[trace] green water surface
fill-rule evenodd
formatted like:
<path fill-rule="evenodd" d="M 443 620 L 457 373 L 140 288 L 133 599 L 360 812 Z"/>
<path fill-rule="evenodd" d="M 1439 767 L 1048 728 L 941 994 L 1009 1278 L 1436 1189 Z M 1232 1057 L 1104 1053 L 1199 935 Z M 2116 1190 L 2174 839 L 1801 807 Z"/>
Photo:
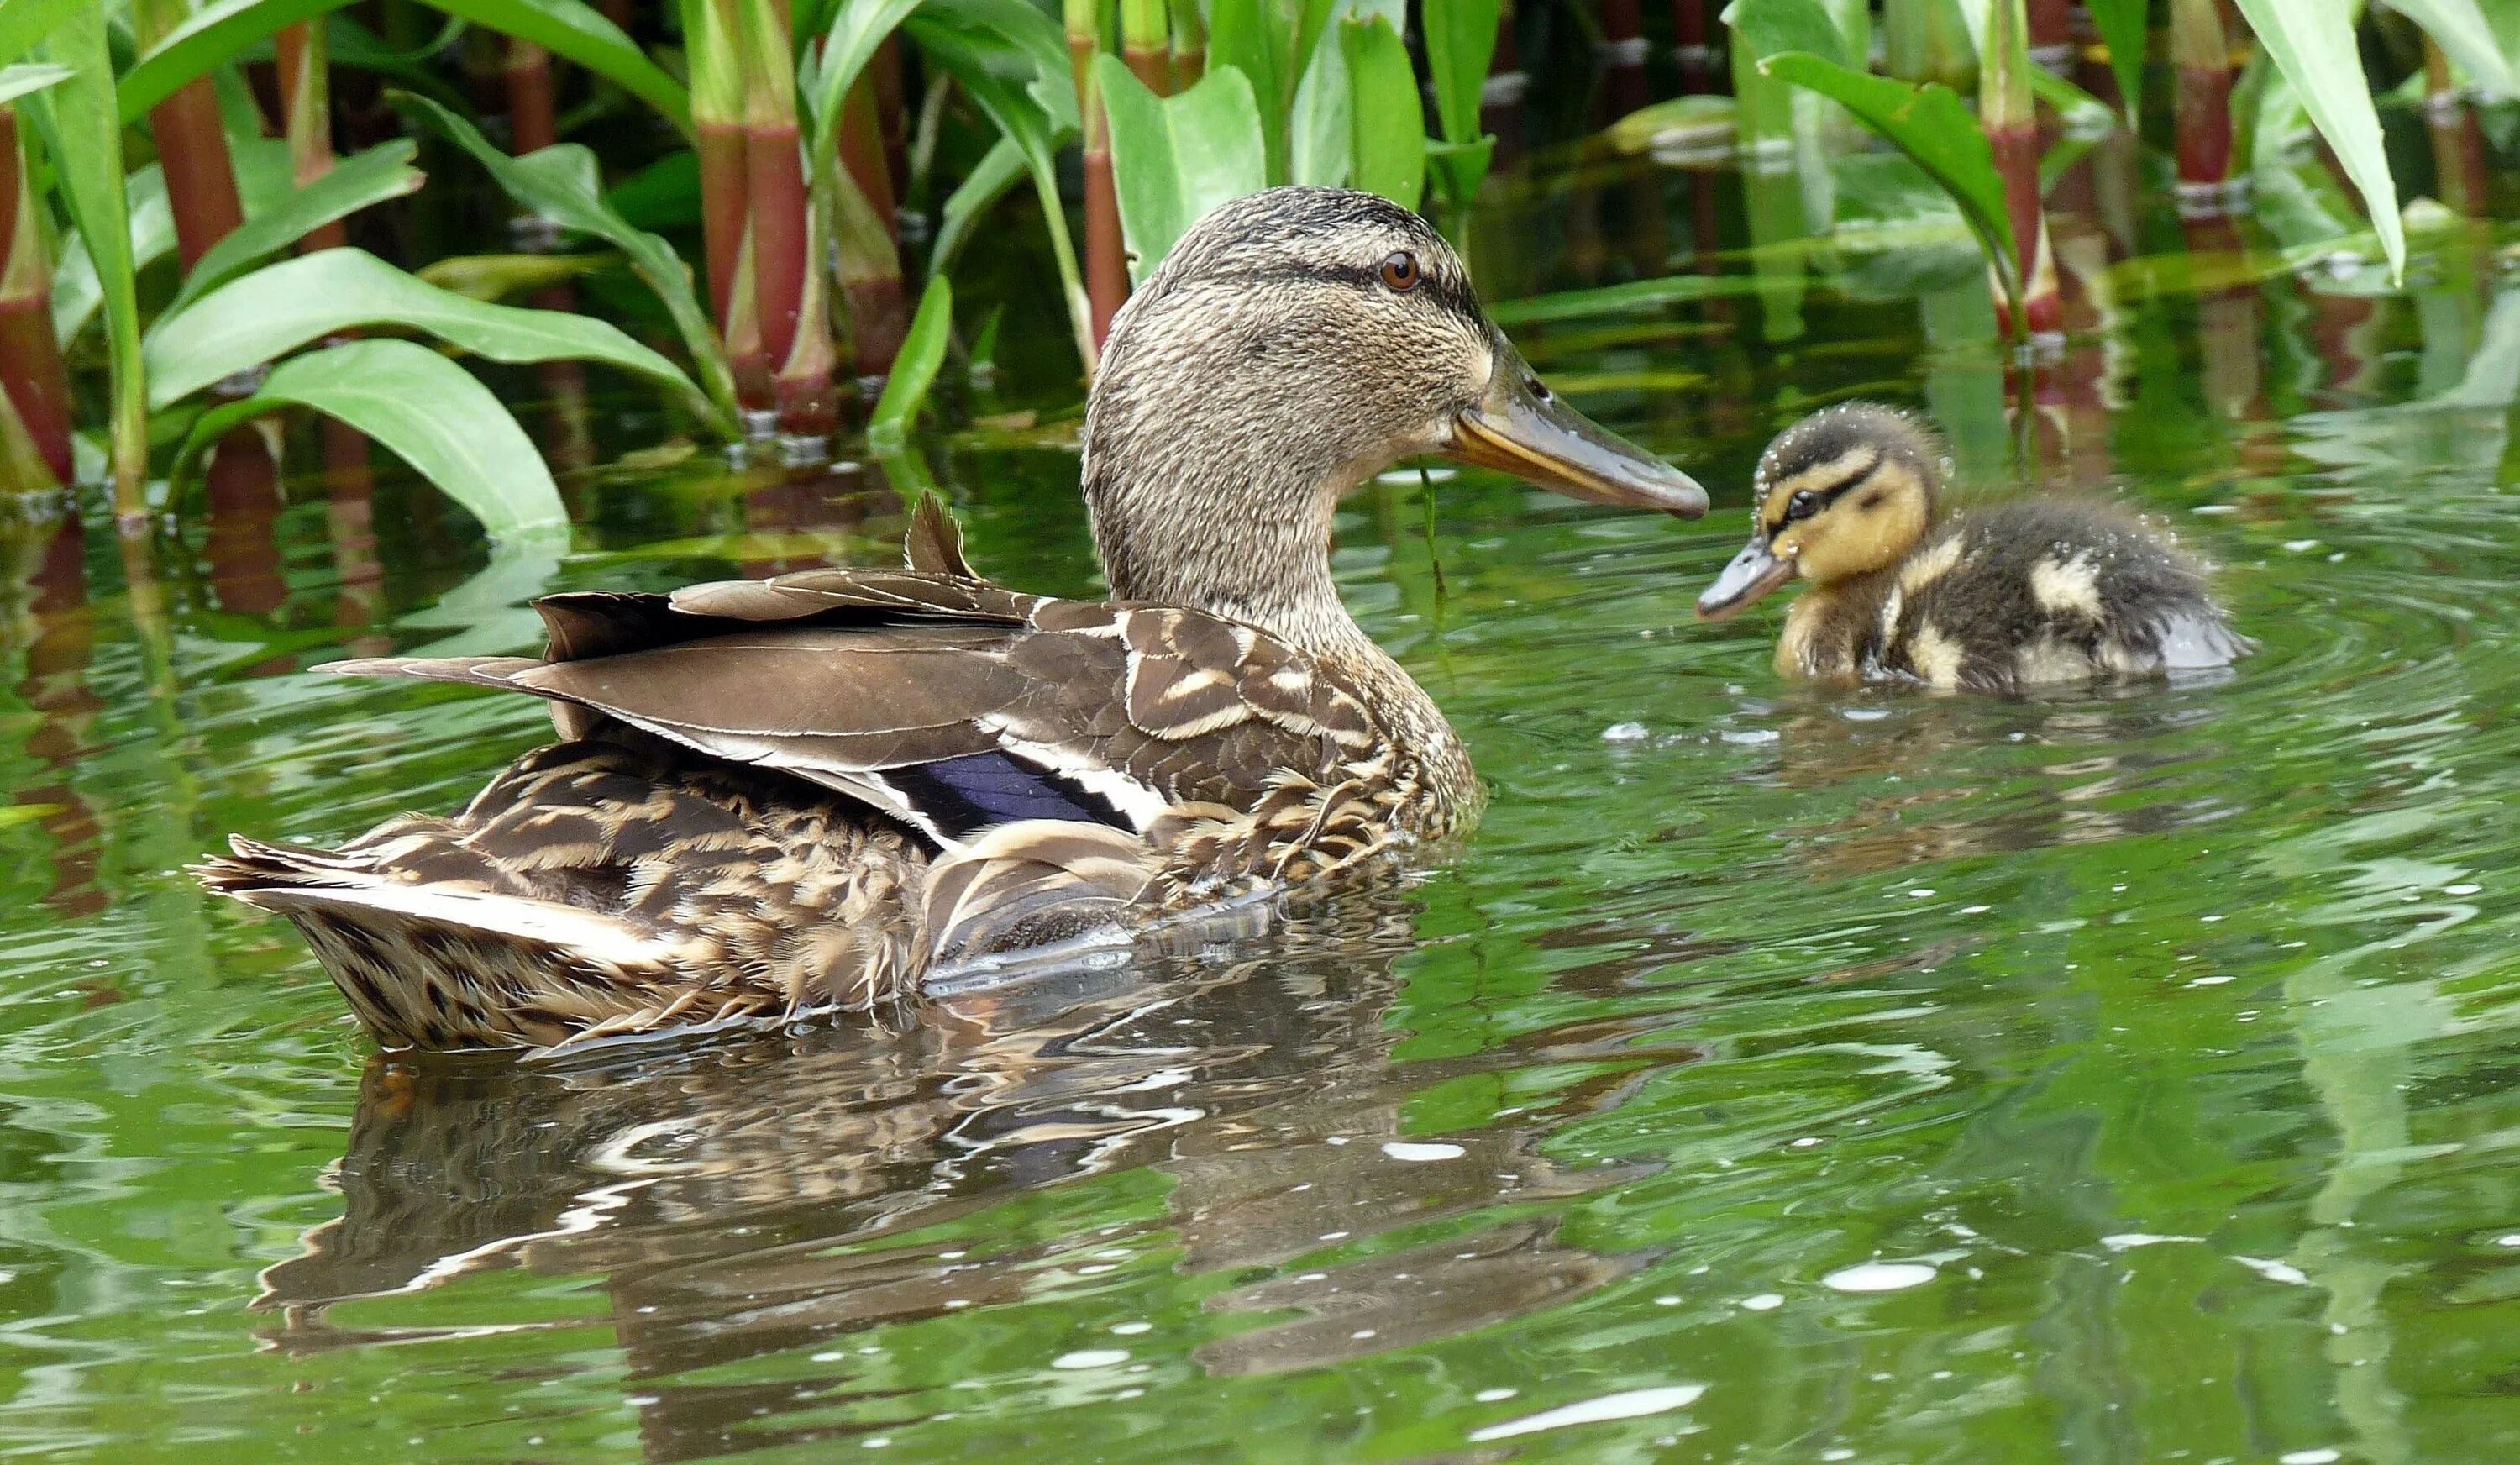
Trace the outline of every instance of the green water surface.
<path fill-rule="evenodd" d="M 581 521 L 570 543 L 491 547 L 390 466 L 323 474 L 314 431 L 291 430 L 290 501 L 214 489 L 136 591 L 102 526 L 30 537 L 0 651 L 0 1451 L 113 1460 L 961 1459 L 2484 1462 L 2520 1456 L 2520 276 L 2498 230 L 2434 241 L 2404 294 L 2233 254 L 2188 269 L 2175 219 L 2064 240 L 2097 261 L 2028 452 L 2043 479 L 2127 496 L 2208 557 L 2261 654 L 2225 680 L 2009 702 L 1785 688 L 1769 669 L 1776 609 L 1706 629 L 1688 606 L 1743 535 L 1746 471 L 1767 435 L 1816 403 L 1861 393 L 1936 410 L 1967 476 L 2000 481 L 2014 458 L 1981 277 L 1950 244 L 1837 262 L 1688 247 L 1704 176 L 1641 172 L 1597 197 L 1549 197 L 1492 242 L 1500 292 L 1624 279 L 1639 247 L 1594 231 L 1642 208 L 1671 224 L 1642 253 L 1712 273 L 1712 296 L 1516 325 L 1534 362 L 1583 407 L 1701 473 L 1719 506 L 1701 525 L 1585 509 L 1475 473 L 1435 480 L 1433 539 L 1414 471 L 1354 500 L 1335 561 L 1352 607 L 1450 711 L 1496 796 L 1458 861 L 1392 887 L 1291 905 L 1270 930 L 956 999 L 922 1022 L 667 1045 L 552 1069 L 374 1055 L 292 930 L 203 895 L 179 869 L 233 831 L 324 842 L 409 808 L 448 809 L 549 730 L 527 701 L 310 674 L 342 654 L 529 648 L 529 595 L 890 557 L 903 519 L 883 472 L 743 470 L 675 450 L 598 379 L 591 442 L 539 416 Z M 928 446 L 985 570 L 1029 589 L 1092 593 L 1065 386 L 1041 407 Z M 518 373 L 509 396 L 567 399 L 585 383 Z"/>

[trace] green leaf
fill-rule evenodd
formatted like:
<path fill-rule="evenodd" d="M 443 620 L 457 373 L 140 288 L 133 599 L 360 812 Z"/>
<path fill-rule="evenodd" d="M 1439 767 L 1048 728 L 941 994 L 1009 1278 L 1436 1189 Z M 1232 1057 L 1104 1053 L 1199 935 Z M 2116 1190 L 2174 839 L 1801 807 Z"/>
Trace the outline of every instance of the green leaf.
<path fill-rule="evenodd" d="M 426 176 L 409 164 L 417 146 L 408 139 L 397 139 L 339 161 L 330 172 L 248 216 L 242 225 L 205 252 L 166 308 L 169 317 L 263 259 L 286 248 L 310 232 L 374 203 L 417 192 Z"/>
<path fill-rule="evenodd" d="M 1841 29 L 1820 0 L 1735 0 L 1721 13 L 1721 21 L 1731 28 L 1740 43 L 1747 44 L 1753 57 L 1763 58 L 1785 52 L 1805 52 L 1840 67 L 1854 66 Z"/>
<path fill-rule="evenodd" d="M 1090 307 L 1058 188 L 1057 149 L 1077 127 L 1076 92 L 1060 32 L 1047 16 L 1019 0 L 928 0 L 904 22 L 903 29 L 918 43 L 930 65 L 951 77 L 1017 150 L 1039 199 L 1082 362 L 1095 360 Z"/>
<path fill-rule="evenodd" d="M 2474 0 L 2391 0 L 2390 7 L 2420 26 L 2466 74 L 2499 96 L 2510 97 L 2516 90 L 2511 61 L 2503 54 L 2494 28 Z M 2512 0 L 2501 0 L 2506 9 Z"/>
<path fill-rule="evenodd" d="M 2102 40 L 2109 50 L 2110 64 L 2122 97 L 2122 113 L 2131 129 L 2138 125 L 2145 55 L 2148 40 L 2146 20 L 2149 0 L 2087 0 L 2088 7 Z"/>
<path fill-rule="evenodd" d="M 153 407 L 162 409 L 188 394 L 328 335 L 359 329 L 392 327 L 425 332 L 469 352 L 508 363 L 578 358 L 602 362 L 670 385 L 706 409 L 690 380 L 672 363 L 605 322 L 564 312 L 525 309 L 486 302 L 431 285 L 361 250 L 338 247 L 277 263 L 227 284 L 178 313 L 159 318 L 145 344 Z"/>
<path fill-rule="evenodd" d="M 1097 59 L 1097 75 L 1109 123 L 1113 166 L 1123 231 L 1131 254 L 1133 284 L 1148 279 L 1181 235 L 1213 207 L 1267 186 L 1259 115 L 1249 83 L 1234 65 L 1217 65 L 1194 86 L 1171 98 L 1157 98 L 1115 57 L 1105 55 Z"/>
<path fill-rule="evenodd" d="M 628 36 L 582 0 L 426 0 L 446 14 L 533 43 L 608 79 L 648 103 L 688 134 L 690 127 L 689 97 L 683 86 L 650 60 Z M 288 25 L 344 7 L 352 0 L 213 0 L 147 52 L 123 76 L 118 97 L 123 122 L 133 122 L 188 82 L 233 61 Z"/>
<path fill-rule="evenodd" d="M 1865 126 L 1908 155 L 1954 199 L 2010 294 L 2018 293 L 2017 258 L 2002 183 L 1990 148 L 1970 110 L 1957 94 L 1937 83 L 1915 84 L 1857 71 L 1809 53 L 1787 52 L 1761 58 L 1759 70 L 1837 101 Z"/>
<path fill-rule="evenodd" d="M 127 519 L 141 513 L 148 454 L 146 394 L 128 206 L 121 164 L 121 128 L 117 121 L 103 5 L 70 6 L 45 41 L 46 59 L 73 73 L 31 98 L 30 105 L 46 131 L 63 201 L 72 224 L 87 241 L 107 323 L 110 369 L 110 455 L 115 482 L 115 511 Z M 27 0 L 14 0 L 7 10 L 19 10 Z"/>
<path fill-rule="evenodd" d="M 564 524 L 567 519 L 549 471 L 530 439 L 490 390 L 455 363 L 412 341 L 380 339 L 349 342 L 289 360 L 276 367 L 254 396 L 207 411 L 198 420 L 177 458 L 177 475 L 243 421 L 296 405 L 320 412 L 351 425 L 390 450 L 481 521 L 495 538 Z"/>
<path fill-rule="evenodd" d="M 1518 326 L 1604 316 L 1628 316 L 1640 310 L 1668 303 L 1752 294 L 1760 283 L 1753 275 L 1675 275 L 1497 303 L 1488 310 L 1492 321 L 1501 326 Z"/>
<path fill-rule="evenodd" d="M 1426 137 L 1415 72 L 1404 41 L 1388 21 L 1377 15 L 1364 22 L 1342 22 L 1340 40 L 1351 83 L 1352 155 L 1350 187 L 1382 195 L 1411 209 L 1418 207 L 1426 177 Z"/>
<path fill-rule="evenodd" d="M 932 274 L 948 273 L 981 216 L 1025 174 L 1024 153 L 1012 138 L 1001 136 L 942 204 L 940 222 L 928 263 Z"/>
<path fill-rule="evenodd" d="M 0 8 L 0 67 L 18 62 L 55 30 L 74 12 L 96 4 L 98 0 L 7 0 Z"/>
<path fill-rule="evenodd" d="M 1421 22 L 1427 62 L 1436 96 L 1439 120 L 1446 141 L 1466 145 L 1480 139 L 1480 102 L 1498 35 L 1502 8 L 1500 0 L 1423 0 Z"/>
<path fill-rule="evenodd" d="M 2243 16 L 2360 192 L 2387 258 L 2393 283 L 2404 281 L 2406 245 L 2394 180 L 2388 164 L 2382 131 L 2362 70 L 2351 8 L 2335 0 L 2236 0 Z"/>
<path fill-rule="evenodd" d="M 1283 181 L 1290 175 L 1290 119 L 1297 89 L 1332 10 L 1334 0 L 1213 0 L 1207 62 L 1210 69 L 1232 66 L 1242 72 L 1258 107 L 1269 181 Z"/>
<path fill-rule="evenodd" d="M 811 154 L 818 169 L 828 169 L 835 154 L 837 130 L 847 93 L 886 37 L 919 6 L 922 0 L 843 0 L 827 33 L 819 68 L 808 77 L 805 89 L 811 108 Z"/>
<path fill-rule="evenodd" d="M 953 297 L 949 278 L 940 274 L 930 277 L 870 422 L 868 436 L 871 449 L 879 454 L 899 453 L 905 448 L 908 433 L 923 405 L 942 365 L 952 328 Z"/>
<path fill-rule="evenodd" d="M 1348 187 L 1353 155 L 1352 80 L 1341 44 L 1319 45 L 1299 84 L 1289 123 L 1288 182 L 1328 187 Z M 1406 0 L 1334 0 L 1331 22 L 1334 29 L 1342 22 L 1383 17 L 1397 33 L 1407 34 L 1409 7 Z"/>
<path fill-rule="evenodd" d="M 39 63 L 27 63 L 0 67 L 0 106 L 7 106 L 25 96 L 68 78 L 73 73 L 67 67 Z"/>
<path fill-rule="evenodd" d="M 1429 171 L 1446 200 L 1457 208 L 1464 206 L 1474 198 L 1491 165 L 1496 140 L 1491 134 L 1469 143 L 1447 142 L 1427 144 L 1427 160 Z"/>
<path fill-rule="evenodd" d="M 124 182 L 131 256 L 135 274 L 175 250 L 176 244 L 172 216 L 159 165 L 153 162 L 129 174 Z M 56 335 L 67 349 L 102 307 L 103 290 L 83 238 L 74 229 L 64 234 L 53 283 L 52 311 Z"/>
<path fill-rule="evenodd" d="M 723 347 L 697 295 L 689 268 L 663 238 L 636 228 L 604 201 L 595 156 L 579 144 L 558 144 L 515 159 L 489 144 L 472 124 L 431 101 L 406 93 L 392 93 L 392 101 L 409 117 L 454 143 L 480 162 L 512 200 L 557 227 L 602 239 L 619 248 L 665 307 L 694 361 L 720 431 L 732 435 L 740 419 L 732 377 Z"/>

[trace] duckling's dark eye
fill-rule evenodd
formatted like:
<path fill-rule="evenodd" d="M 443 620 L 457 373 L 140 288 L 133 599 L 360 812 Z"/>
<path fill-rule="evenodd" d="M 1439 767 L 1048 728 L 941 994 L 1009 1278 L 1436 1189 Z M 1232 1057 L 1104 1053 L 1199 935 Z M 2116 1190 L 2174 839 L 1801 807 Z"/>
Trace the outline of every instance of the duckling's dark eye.
<path fill-rule="evenodd" d="M 1418 286 L 1421 278 L 1418 262 L 1413 253 L 1406 251 L 1395 251 L 1387 256 L 1379 267 L 1379 278 L 1388 288 L 1397 292 L 1408 292 Z"/>
<path fill-rule="evenodd" d="M 1808 490 L 1796 492 L 1789 498 L 1785 516 L 1788 521 L 1808 518 L 1818 511 L 1820 505 L 1819 496 Z"/>

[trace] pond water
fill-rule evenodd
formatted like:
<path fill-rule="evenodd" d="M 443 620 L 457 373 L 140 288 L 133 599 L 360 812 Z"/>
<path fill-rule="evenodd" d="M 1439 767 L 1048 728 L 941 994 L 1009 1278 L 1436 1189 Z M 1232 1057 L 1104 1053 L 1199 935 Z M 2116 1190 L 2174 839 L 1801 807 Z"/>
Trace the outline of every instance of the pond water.
<path fill-rule="evenodd" d="M 2219 682 L 2011 702 L 1785 689 L 1768 669 L 1777 610 L 1705 629 L 1688 608 L 1745 532 L 1746 472 L 1769 433 L 1819 402 L 1861 393 L 1935 409 L 1970 477 L 2005 477 L 2004 380 L 1976 269 L 1946 233 L 1862 258 L 1746 242 L 1737 177 L 1639 168 L 1562 179 L 1484 228 L 1493 294 L 1679 274 L 1661 299 L 1507 311 L 1535 363 L 1587 410 L 1699 471 L 1719 507 L 1699 525 L 1587 510 L 1479 474 L 1376 485 L 1341 518 L 1338 566 L 1350 602 L 1462 728 L 1496 798 L 1457 862 L 1392 887 L 1292 904 L 1268 930 L 954 999 L 918 1026 L 832 1028 L 636 1051 L 557 1067 L 374 1056 L 292 930 L 203 895 L 179 869 L 232 831 L 326 841 L 403 810 L 450 808 L 548 729 L 526 702 L 309 672 L 345 653 L 529 647 L 529 595 L 890 557 L 901 500 L 875 469 L 742 471 L 657 444 L 633 402 L 537 414 L 582 521 L 571 544 L 490 547 L 387 465 L 291 472 L 291 503 L 224 478 L 136 589 L 109 532 L 38 537 L 17 569 L 0 692 L 0 1449 L 89 1458 L 442 1459 L 952 1458 L 2451 1462 L 2520 1458 L 2520 281 L 2506 231 L 2433 236 L 2399 297 L 2228 249 L 2186 261 L 2176 216 L 2060 219 L 2080 333 L 2043 375 L 2029 460 L 2044 478 L 2127 494 L 2212 559 L 2261 655 Z M 983 568 L 1027 588 L 1090 593 L 1093 563 L 1073 490 L 1072 388 L 933 450 Z M 519 374 L 511 396 L 582 403 L 587 382 Z"/>

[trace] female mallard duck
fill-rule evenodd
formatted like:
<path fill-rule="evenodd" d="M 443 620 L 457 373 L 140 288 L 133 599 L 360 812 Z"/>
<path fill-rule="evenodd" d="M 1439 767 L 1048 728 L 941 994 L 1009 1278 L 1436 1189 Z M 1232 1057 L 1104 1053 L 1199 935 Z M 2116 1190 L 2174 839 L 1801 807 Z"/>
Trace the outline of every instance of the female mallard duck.
<path fill-rule="evenodd" d="M 1754 536 L 1696 602 L 1699 619 L 1723 620 L 1797 577 L 1813 587 L 1789 611 L 1775 661 L 1780 676 L 1823 681 L 1914 680 L 1942 688 L 2006 692 L 2029 686 L 2225 666 L 2255 647 L 2231 630 L 2197 565 L 2138 522 L 2097 504 L 2032 498 L 1938 518 L 1940 449 L 1930 432 L 1903 413 L 1856 402 L 1822 411 L 1786 429 L 1767 449 L 1755 475 Z"/>
<path fill-rule="evenodd" d="M 1012 592 L 974 576 L 940 511 L 920 514 L 905 570 L 832 569 L 649 594 L 575 593 L 542 599 L 548 656 L 344 662 L 338 670 L 522 690 L 551 700 L 563 742 L 523 757 L 453 818 L 404 816 L 333 852 L 242 840 L 201 869 L 210 886 L 295 920 L 368 1030 L 386 1046 L 541 1046 L 607 1034 L 869 1006 L 914 997 L 945 968 L 1109 931 L 1330 871 L 1465 825 L 1481 799 L 1465 751 L 1431 700 L 1346 614 L 1328 569 L 1332 519 L 1340 497 L 1403 458 L 1428 452 L 1501 468 L 1588 501 L 1702 514 L 1706 498 L 1686 475 L 1593 425 L 1551 396 L 1480 310 L 1455 253 L 1416 215 L 1364 193 L 1282 188 L 1223 206 L 1187 234 L 1114 321 L 1085 419 L 1083 487 L 1112 601 L 1062 600 Z"/>

